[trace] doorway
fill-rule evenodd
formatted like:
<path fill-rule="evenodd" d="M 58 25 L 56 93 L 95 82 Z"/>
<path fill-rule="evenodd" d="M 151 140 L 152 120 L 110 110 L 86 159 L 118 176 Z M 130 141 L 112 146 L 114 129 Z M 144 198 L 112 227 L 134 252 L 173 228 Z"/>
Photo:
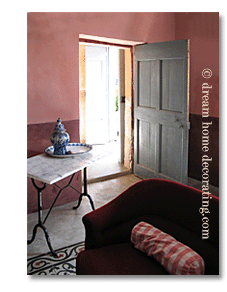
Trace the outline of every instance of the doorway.
<path fill-rule="evenodd" d="M 187 150 L 188 124 L 188 83 L 189 77 L 187 67 L 189 56 L 189 50 L 187 41 L 176 41 L 170 42 L 151 44 L 134 43 L 126 45 L 127 49 L 122 50 L 124 62 L 120 62 L 120 77 L 124 75 L 124 78 L 120 78 L 119 98 L 120 116 L 120 136 L 121 158 L 125 166 L 131 170 L 134 169 L 134 173 L 144 178 L 144 173 L 150 167 L 146 164 L 152 162 L 153 157 L 156 164 L 155 169 L 155 177 L 162 175 L 169 179 L 168 173 L 172 174 L 173 165 L 178 172 L 173 179 L 187 183 L 187 164 L 188 154 Z M 170 80 L 170 87 L 169 93 L 177 91 L 170 88 L 180 88 L 177 92 L 178 100 L 183 102 L 180 109 L 175 109 L 171 102 L 169 107 L 165 105 L 165 100 L 172 100 L 171 94 L 165 95 L 165 83 L 169 76 L 173 76 L 172 72 L 177 74 L 176 80 L 181 80 L 184 75 L 183 83 L 179 81 L 180 86 Z M 152 128 L 150 120 L 144 120 L 146 113 L 143 112 L 146 108 L 151 109 L 156 108 L 156 110 L 162 114 L 159 119 L 155 119 L 155 126 Z M 155 51 L 162 52 L 162 46 L 166 46 L 166 51 L 171 55 L 165 56 L 159 56 L 160 60 L 156 61 L 157 55 L 150 59 L 141 55 L 140 51 L 144 51 L 150 54 Z M 87 95 L 80 90 L 80 102 L 83 101 L 80 105 L 81 112 L 86 111 L 85 100 Z M 81 123 L 80 130 L 84 127 L 84 131 L 81 132 L 81 141 L 86 141 L 86 121 L 80 118 Z M 174 52 L 177 46 L 183 47 L 184 55 L 175 57 Z M 151 86 L 151 76 L 155 77 L 156 83 L 162 86 L 153 92 L 154 84 Z M 170 122 L 164 123 L 172 110 L 174 118 L 170 117 Z M 157 107 L 150 104 L 152 98 L 157 101 Z M 134 50 L 139 52 L 134 64 Z M 143 174 L 137 173 L 138 168 L 141 167 L 141 161 Z M 152 136 L 152 129 L 155 129 L 159 136 L 156 134 Z M 145 175 L 146 178 L 152 176 L 152 171 Z M 97 41 L 103 44 L 103 38 L 95 41 Z M 157 143 L 151 147 L 150 141 Z M 85 63 L 85 54 L 81 54 Z M 151 149 L 158 152 L 153 155 Z M 154 92 L 158 93 L 157 97 L 153 94 L 150 96 Z M 172 153 L 176 153 L 174 161 Z M 134 84 L 135 82 L 135 100 L 134 97 Z M 174 148 L 169 152 L 170 145 Z M 158 137 L 152 140 L 148 137 Z M 144 102 L 148 98 L 148 105 Z M 179 141 L 183 141 L 182 148 Z M 141 84 L 136 84 L 139 79 Z M 182 152 L 178 151 L 179 146 Z M 137 111 L 142 109 L 142 113 Z M 142 140 L 148 138 L 146 142 Z M 151 170 L 155 168 L 151 165 Z M 161 70 L 157 75 L 158 69 Z M 135 81 L 134 78 L 134 69 L 135 71 Z M 177 102 L 178 107 L 181 103 Z M 138 91 L 140 97 L 138 100 Z M 161 50 L 157 49 L 161 46 Z M 160 75 L 161 71 L 164 75 Z M 177 139 L 173 138 L 177 135 Z M 167 141 L 171 139 L 171 143 Z M 151 160 L 149 155 L 152 155 Z M 150 112 L 147 116 L 150 116 Z"/>
<path fill-rule="evenodd" d="M 107 177 L 124 175 L 131 172 L 128 161 L 129 157 L 129 151 L 125 151 L 125 146 L 128 142 L 125 143 L 125 89 L 126 91 L 125 81 L 125 57 L 124 49 L 114 46 L 100 45 L 80 42 L 80 71 L 79 85 L 80 99 L 80 139 L 82 143 L 92 144 L 93 148 L 106 150 L 111 153 L 108 157 L 90 166 L 88 170 L 88 180 L 100 180 Z M 130 137 L 127 134 L 127 141 Z M 129 96 L 130 101 L 131 103 L 131 96 Z"/>
<path fill-rule="evenodd" d="M 85 79 L 86 85 L 86 143 L 94 145 L 103 145 L 118 140 L 120 130 L 119 125 L 119 109 L 118 105 L 119 87 L 119 49 L 115 47 L 110 47 L 85 45 L 86 75 Z"/>

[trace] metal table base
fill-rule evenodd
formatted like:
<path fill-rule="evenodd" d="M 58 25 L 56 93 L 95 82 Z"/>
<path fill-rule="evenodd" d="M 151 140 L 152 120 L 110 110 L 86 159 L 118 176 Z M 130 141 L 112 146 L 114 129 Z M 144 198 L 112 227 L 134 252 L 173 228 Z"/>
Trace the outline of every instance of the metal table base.
<path fill-rule="evenodd" d="M 78 208 L 80 206 L 83 196 L 85 196 L 89 199 L 92 210 L 95 210 L 94 204 L 90 195 L 88 194 L 87 189 L 87 169 L 86 166 L 83 170 L 84 193 L 81 193 L 72 186 L 71 187 L 71 183 L 75 174 L 75 173 L 72 175 L 68 183 L 68 184 L 61 188 L 55 183 L 53 184 L 56 186 L 60 189 L 49 210 L 46 216 L 43 221 L 42 214 L 42 191 L 46 188 L 47 184 L 48 183 L 43 183 L 42 187 L 37 186 L 37 185 L 32 177 L 31 179 L 34 186 L 38 192 L 38 222 L 35 226 L 33 230 L 33 234 L 31 240 L 27 240 L 27 244 L 31 244 L 34 240 L 36 236 L 37 228 L 40 227 L 43 231 L 44 232 L 47 244 L 53 256 L 53 257 L 57 258 L 58 257 L 54 250 L 53 249 L 50 240 L 49 235 L 45 226 L 44 225 L 48 217 L 58 198 L 60 194 L 65 188 L 70 187 L 80 194 L 77 206 L 72 207 L 74 210 Z"/>

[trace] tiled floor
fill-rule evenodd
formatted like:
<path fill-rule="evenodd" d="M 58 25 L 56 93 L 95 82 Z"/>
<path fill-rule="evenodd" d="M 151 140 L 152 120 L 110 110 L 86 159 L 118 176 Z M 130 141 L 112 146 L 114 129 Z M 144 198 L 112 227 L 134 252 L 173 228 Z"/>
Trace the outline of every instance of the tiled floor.
<path fill-rule="evenodd" d="M 108 146 L 108 150 L 112 150 L 112 154 L 106 158 L 102 159 L 88 167 L 88 193 L 91 195 L 94 202 L 95 208 L 97 208 L 105 204 L 114 198 L 127 188 L 140 180 L 137 176 L 130 174 L 129 170 L 118 163 L 118 154 L 115 150 L 114 144 Z M 85 233 L 82 218 L 88 212 L 92 211 L 88 198 L 83 198 L 81 205 L 76 211 L 71 208 L 77 203 L 71 203 L 61 206 L 53 208 L 53 209 L 45 224 L 50 237 L 53 249 L 57 249 L 66 246 L 85 240 Z M 39 228 L 38 229 L 36 237 L 32 244 L 28 245 L 27 250 L 28 256 L 31 256 L 43 253 L 49 252 L 49 250 L 45 240 L 43 231 Z M 31 239 L 33 228 L 37 222 L 38 214 L 34 213 L 27 216 L 27 229 L 28 239 Z M 188 184 L 196 188 L 201 189 L 201 183 L 196 180 L 189 178 L 189 182 Z M 212 194 L 219 196 L 219 189 L 214 187 L 210 186 L 210 190 Z M 48 211 L 43 210 L 43 218 Z M 96 146 L 96 147 L 103 148 L 102 146 Z"/>

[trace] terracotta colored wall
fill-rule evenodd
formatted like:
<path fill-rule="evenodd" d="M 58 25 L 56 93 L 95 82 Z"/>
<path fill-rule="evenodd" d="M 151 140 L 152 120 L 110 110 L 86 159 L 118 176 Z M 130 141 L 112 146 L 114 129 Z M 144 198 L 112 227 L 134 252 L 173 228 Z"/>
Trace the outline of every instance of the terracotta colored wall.
<path fill-rule="evenodd" d="M 79 91 L 79 33 L 83 34 L 143 42 L 159 42 L 180 39 L 190 39 L 191 45 L 191 82 L 190 113 L 201 114 L 201 105 L 200 101 L 202 77 L 201 73 L 203 69 L 208 67 L 213 71 L 212 79 L 213 87 L 210 108 L 210 115 L 218 118 L 218 103 L 219 49 L 218 29 L 219 19 L 218 13 L 85 13 L 28 13 L 28 124 L 55 121 L 59 114 L 63 120 L 79 119 L 79 105 L 78 101 Z"/>
<path fill-rule="evenodd" d="M 209 128 L 209 152 L 207 154 L 212 157 L 212 161 L 209 166 L 209 174 L 210 184 L 217 186 L 219 186 L 219 13 L 175 13 L 175 35 L 176 39 L 190 39 L 190 114 L 189 118 L 191 123 L 191 128 L 189 134 L 189 176 L 201 180 L 202 174 L 201 159 L 203 154 L 202 149 L 202 121 L 207 122 L 212 122 L 212 124 Z M 205 82 L 212 86 L 209 98 L 209 117 L 205 120 L 202 116 L 202 84 Z M 212 77 L 208 79 L 203 78 L 202 71 L 206 68 L 212 69 Z"/>
<path fill-rule="evenodd" d="M 53 122 L 59 117 L 63 120 L 73 120 L 79 118 L 78 95 L 78 52 L 76 48 L 78 47 L 78 34 L 73 34 L 72 30 L 67 31 L 67 24 L 57 19 L 55 13 L 33 13 L 28 13 L 28 103 L 28 114 L 27 118 L 28 124 L 37 123 Z"/>
<path fill-rule="evenodd" d="M 174 39 L 174 13 L 28 13 L 28 119 L 28 124 L 36 123 L 53 122 L 59 117 L 63 120 L 70 120 L 79 119 L 79 34 L 85 34 L 127 40 L 147 42 L 160 42 Z"/>
<path fill-rule="evenodd" d="M 202 82 L 209 82 L 213 86 L 211 92 L 210 101 L 210 117 L 219 117 L 219 13 L 175 13 L 175 39 L 190 39 L 190 113 L 194 114 L 201 115 L 202 111 L 201 103 L 202 89 Z M 212 69 L 212 76 L 209 80 L 202 77 L 202 70 L 206 68 Z"/>

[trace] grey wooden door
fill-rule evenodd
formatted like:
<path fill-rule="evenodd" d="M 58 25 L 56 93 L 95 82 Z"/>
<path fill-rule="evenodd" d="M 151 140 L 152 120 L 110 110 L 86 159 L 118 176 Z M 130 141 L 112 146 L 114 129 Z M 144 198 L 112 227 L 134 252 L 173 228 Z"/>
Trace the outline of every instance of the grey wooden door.
<path fill-rule="evenodd" d="M 134 173 L 143 178 L 164 178 L 181 182 L 187 184 L 188 162 L 188 67 L 189 45 L 187 40 L 169 42 L 141 45 L 135 47 L 135 92 L 134 119 L 135 123 L 134 128 L 135 132 L 134 157 Z"/>

